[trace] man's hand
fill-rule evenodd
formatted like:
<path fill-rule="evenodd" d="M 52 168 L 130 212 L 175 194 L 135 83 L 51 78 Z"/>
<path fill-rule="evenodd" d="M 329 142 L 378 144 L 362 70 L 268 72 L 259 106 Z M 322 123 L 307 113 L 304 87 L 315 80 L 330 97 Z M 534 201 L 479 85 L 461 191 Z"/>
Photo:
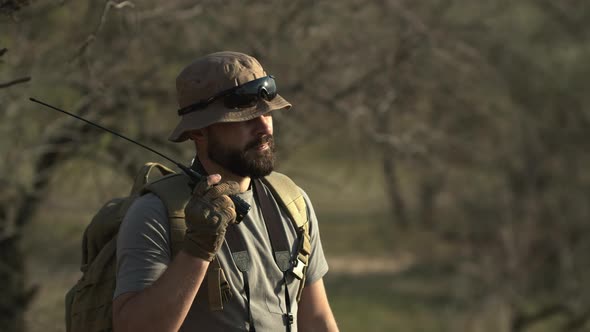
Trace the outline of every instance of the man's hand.
<path fill-rule="evenodd" d="M 201 258 L 208 261 L 212 261 L 223 242 L 227 226 L 231 223 L 235 222 L 236 214 L 234 205 L 229 196 L 240 192 L 240 188 L 238 183 L 232 181 L 219 184 L 221 176 L 216 174 L 207 177 L 201 181 L 195 186 L 192 197 L 185 209 L 185 216 L 187 228 L 187 232 L 184 239 L 183 250 L 190 255 Z"/>

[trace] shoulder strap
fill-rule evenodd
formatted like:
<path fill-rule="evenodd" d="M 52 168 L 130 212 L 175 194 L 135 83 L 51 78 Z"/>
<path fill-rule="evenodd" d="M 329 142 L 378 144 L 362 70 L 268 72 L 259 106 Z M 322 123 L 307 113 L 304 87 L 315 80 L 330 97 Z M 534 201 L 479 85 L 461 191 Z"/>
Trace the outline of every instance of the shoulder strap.
<path fill-rule="evenodd" d="M 142 190 L 141 194 L 153 193 L 162 200 L 167 210 L 170 226 L 170 239 L 172 255 L 175 256 L 181 248 L 186 230 L 185 217 L 184 209 L 191 196 L 190 178 L 183 174 L 178 173 L 166 176 L 145 186 Z"/>
<path fill-rule="evenodd" d="M 286 272 L 292 268 L 291 245 L 288 240 L 285 227 L 280 216 L 279 208 L 274 204 L 274 200 L 267 194 L 265 188 L 269 188 L 258 179 L 254 179 L 252 182 L 252 186 L 255 192 L 262 214 L 265 226 L 268 233 L 275 261 L 282 272 Z"/>
<path fill-rule="evenodd" d="M 307 210 L 307 206 L 301 190 L 289 177 L 280 173 L 274 172 L 264 178 L 263 181 L 269 188 L 278 202 L 290 215 L 298 234 L 299 241 L 297 258 L 294 262 L 292 272 L 295 276 L 301 280 L 300 286 L 297 295 L 297 301 L 299 301 L 305 284 L 307 267 L 311 250 L 311 245 Z"/>
<path fill-rule="evenodd" d="M 272 192 L 274 197 L 278 198 L 278 202 L 288 211 L 294 222 L 296 228 L 306 226 L 307 222 L 307 207 L 300 188 L 288 177 L 285 175 L 277 172 L 273 172 L 262 179 Z"/>
<path fill-rule="evenodd" d="M 139 194 L 142 189 L 150 180 L 150 176 L 154 169 L 158 169 L 163 177 L 168 175 L 175 174 L 173 170 L 159 163 L 153 162 L 146 162 L 137 174 L 135 178 L 133 186 L 131 190 L 130 195 L 131 196 Z"/>

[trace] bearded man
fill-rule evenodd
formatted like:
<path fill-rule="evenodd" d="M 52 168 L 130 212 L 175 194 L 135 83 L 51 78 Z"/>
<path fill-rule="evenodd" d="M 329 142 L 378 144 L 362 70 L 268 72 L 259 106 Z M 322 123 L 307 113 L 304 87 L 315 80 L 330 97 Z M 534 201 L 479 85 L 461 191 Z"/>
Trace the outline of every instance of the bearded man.
<path fill-rule="evenodd" d="M 123 221 L 117 238 L 117 275 L 113 306 L 113 324 L 116 331 L 338 331 L 336 323 L 328 302 L 323 280 L 328 268 L 322 247 L 316 216 L 308 196 L 286 177 L 273 171 L 275 162 L 272 111 L 291 108 L 291 104 L 279 95 L 274 77 L 266 73 L 255 58 L 238 52 L 218 52 L 199 58 L 184 69 L 177 78 L 177 95 L 181 120 L 169 138 L 172 142 L 194 141 L 196 155 L 191 168 L 197 172 L 210 175 L 196 184 L 184 176 L 166 177 L 147 187 L 144 194 L 133 203 Z M 235 212 L 238 197 L 251 206 L 248 213 Z M 305 216 L 303 222 L 293 215 Z"/>

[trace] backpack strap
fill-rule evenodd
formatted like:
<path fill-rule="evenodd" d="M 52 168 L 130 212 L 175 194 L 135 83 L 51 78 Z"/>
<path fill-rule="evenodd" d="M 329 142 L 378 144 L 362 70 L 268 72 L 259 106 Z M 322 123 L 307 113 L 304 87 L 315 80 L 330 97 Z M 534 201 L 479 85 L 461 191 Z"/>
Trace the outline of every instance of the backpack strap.
<path fill-rule="evenodd" d="M 307 213 L 307 206 L 301 190 L 289 177 L 277 172 L 273 172 L 261 180 L 268 186 L 279 204 L 288 212 L 297 231 L 299 240 L 296 260 L 294 261 L 292 273 L 301 280 L 296 299 L 300 300 L 303 288 L 305 284 L 307 267 L 311 250 L 311 244 L 309 230 L 309 217 Z"/>
<path fill-rule="evenodd" d="M 190 186 L 191 182 L 190 178 L 184 174 L 176 173 L 161 178 L 147 185 L 142 189 L 141 194 L 152 193 L 159 197 L 166 207 L 170 225 L 170 241 L 172 256 L 176 255 L 182 247 L 182 245 L 186 231 L 185 216 L 184 209 L 190 198 L 192 190 Z"/>
<path fill-rule="evenodd" d="M 258 204 L 261 210 L 265 226 L 267 230 L 271 244 L 275 261 L 280 270 L 284 273 L 292 269 L 292 247 L 287 237 L 285 227 L 280 216 L 280 208 L 275 205 L 271 194 L 267 194 L 265 189 L 269 186 L 264 185 L 260 179 L 252 179 L 252 186 L 258 200 Z"/>
<path fill-rule="evenodd" d="M 178 173 L 163 177 L 145 186 L 142 190 L 142 194 L 152 193 L 159 197 L 166 207 L 169 221 L 170 231 L 170 246 L 173 257 L 181 250 L 187 227 L 186 227 L 184 210 L 192 195 L 192 180 L 186 175 L 182 173 Z M 211 262 L 207 272 L 209 305 L 212 311 L 223 310 L 223 302 L 228 300 L 231 296 L 231 290 L 225 274 L 216 258 Z"/>
<path fill-rule="evenodd" d="M 158 169 L 160 173 L 164 176 L 174 174 L 176 173 L 173 170 L 159 163 L 155 162 L 146 162 L 137 174 L 132 188 L 129 196 L 138 195 L 140 194 L 142 189 L 150 180 L 150 176 L 154 169 Z"/>

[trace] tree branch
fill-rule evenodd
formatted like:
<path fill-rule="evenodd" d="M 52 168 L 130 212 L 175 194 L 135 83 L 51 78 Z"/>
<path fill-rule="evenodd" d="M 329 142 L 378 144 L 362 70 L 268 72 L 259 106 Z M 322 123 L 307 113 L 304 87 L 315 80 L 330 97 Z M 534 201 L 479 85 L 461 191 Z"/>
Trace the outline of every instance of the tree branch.
<path fill-rule="evenodd" d="M 530 326 L 557 315 L 570 315 L 571 313 L 569 309 L 564 304 L 557 303 L 542 308 L 531 314 L 521 313 L 517 313 L 512 320 L 511 327 L 511 331 L 514 332 L 524 331 L 526 329 Z"/>
<path fill-rule="evenodd" d="M 84 43 L 79 47 L 78 51 L 74 57 L 69 61 L 72 62 L 83 55 L 88 47 L 93 43 L 103 27 L 106 22 L 107 16 L 109 12 L 112 7 L 116 9 L 122 9 L 126 7 L 134 8 L 136 6 L 130 1 L 125 1 L 118 3 L 114 1 L 110 0 L 105 3 L 99 23 L 96 27 L 93 33 L 89 35 Z"/>
<path fill-rule="evenodd" d="M 17 79 L 4 83 L 0 83 L 0 89 L 6 88 L 11 86 L 14 85 L 30 81 L 31 79 L 31 77 L 23 77 L 18 79 Z"/>

